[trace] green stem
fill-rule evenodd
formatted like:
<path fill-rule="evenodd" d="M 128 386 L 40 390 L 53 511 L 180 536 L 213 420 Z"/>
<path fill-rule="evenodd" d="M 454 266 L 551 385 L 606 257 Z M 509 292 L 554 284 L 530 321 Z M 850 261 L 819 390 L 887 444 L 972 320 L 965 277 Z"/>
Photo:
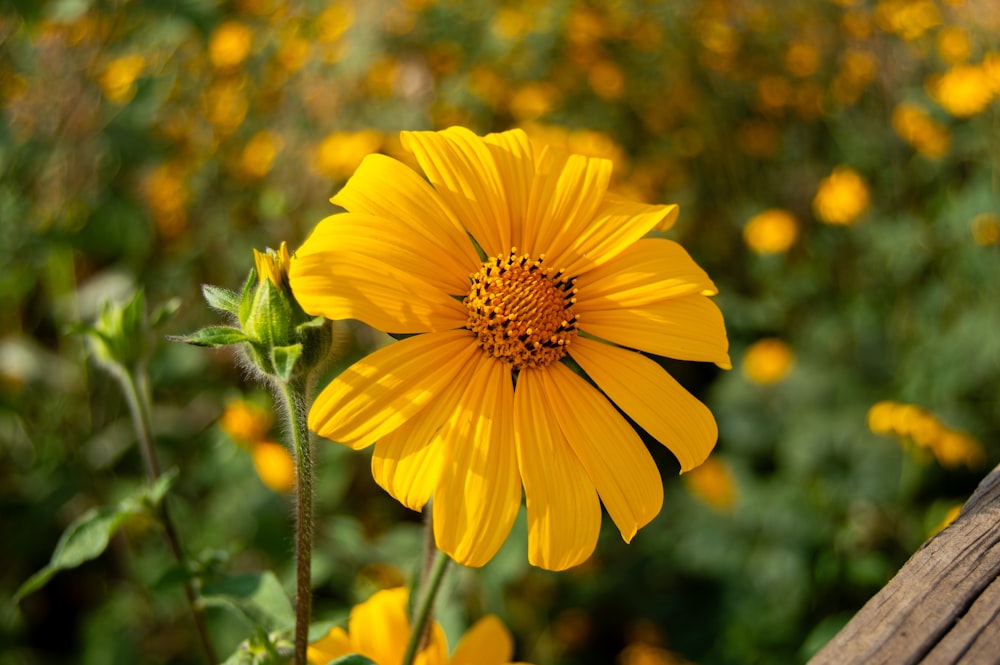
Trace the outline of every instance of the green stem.
<path fill-rule="evenodd" d="M 154 485 L 160 476 L 159 466 L 152 440 L 152 432 L 148 384 L 141 368 L 136 369 L 137 378 L 134 374 L 120 366 L 115 374 L 120 384 L 131 414 L 133 426 L 137 434 L 149 484 Z M 183 586 L 185 596 L 206 662 L 212 664 L 216 662 L 214 652 L 202 614 L 198 608 L 197 597 L 192 581 L 188 580 Z M 157 507 L 168 546 L 176 562 L 187 570 L 187 565 L 176 529 L 170 516 L 166 496 Z"/>
<path fill-rule="evenodd" d="M 414 610 L 414 615 L 411 622 L 411 630 L 401 665 L 412 665 L 419 649 L 424 646 L 430 628 L 433 606 L 449 563 L 450 559 L 444 552 L 437 550 L 433 563 L 428 574 L 422 582 L 420 599 Z M 432 528 L 429 520 L 426 528 Z"/>
<path fill-rule="evenodd" d="M 314 470 L 311 443 L 307 426 L 307 402 L 304 385 L 301 381 L 279 382 L 280 390 L 286 410 L 294 451 L 296 470 L 296 618 L 294 640 L 294 664 L 306 665 L 312 599 L 311 578 L 311 558 L 313 531 L 313 484 Z"/>

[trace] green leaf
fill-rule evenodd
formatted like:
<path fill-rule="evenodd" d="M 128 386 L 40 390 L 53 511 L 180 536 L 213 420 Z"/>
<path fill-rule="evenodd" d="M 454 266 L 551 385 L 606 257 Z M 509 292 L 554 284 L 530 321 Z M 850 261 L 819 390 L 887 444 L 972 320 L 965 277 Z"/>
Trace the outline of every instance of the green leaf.
<path fill-rule="evenodd" d="M 16 605 L 22 598 L 44 586 L 53 575 L 62 570 L 74 568 L 85 562 L 96 558 L 106 549 L 111 538 L 129 518 L 144 512 L 140 501 L 132 496 L 116 507 L 95 508 L 85 513 L 72 523 L 62 535 L 54 551 L 49 564 L 37 572 L 19 588 L 13 599 Z M 145 487 L 140 494 L 145 494 Z"/>
<path fill-rule="evenodd" d="M 251 626 L 260 627 L 268 631 L 280 630 L 290 628 L 294 623 L 294 612 L 290 601 L 276 576 L 270 570 L 259 573 L 226 575 L 206 583 L 202 586 L 202 602 L 206 605 L 226 608 L 231 610 Z"/>
<path fill-rule="evenodd" d="M 241 330 L 228 326 L 209 326 L 189 335 L 177 336 L 168 336 L 170 340 L 194 345 L 214 348 L 248 341 L 247 337 Z"/>
<path fill-rule="evenodd" d="M 239 296 L 231 290 L 206 284 L 202 288 L 202 293 L 208 305 L 214 309 L 226 312 L 238 316 L 240 300 Z"/>
<path fill-rule="evenodd" d="M 272 363 L 275 372 L 281 380 L 287 382 L 291 377 L 295 364 L 302 352 L 302 344 L 294 344 L 289 346 L 279 347 L 275 347 L 271 349 Z"/>
<path fill-rule="evenodd" d="M 149 502 L 153 507 L 158 506 L 177 480 L 179 473 L 178 469 L 174 467 L 162 474 L 156 481 L 154 485 L 146 490 L 146 494 Z"/>
<path fill-rule="evenodd" d="M 359 654 L 350 654 L 329 662 L 327 665 L 377 665 L 375 662 Z"/>

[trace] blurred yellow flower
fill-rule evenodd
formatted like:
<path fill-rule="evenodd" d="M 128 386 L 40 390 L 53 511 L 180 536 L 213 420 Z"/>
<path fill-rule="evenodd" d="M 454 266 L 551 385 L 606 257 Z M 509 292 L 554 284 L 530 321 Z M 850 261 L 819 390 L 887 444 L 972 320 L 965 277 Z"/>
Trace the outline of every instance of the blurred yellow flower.
<path fill-rule="evenodd" d="M 243 23 L 233 20 L 229 20 L 220 24 L 212 33 L 209 43 L 209 59 L 215 68 L 223 70 L 234 69 L 243 63 L 249 54 L 252 46 L 253 36 L 251 29 Z"/>
<path fill-rule="evenodd" d="M 960 514 L 964 504 L 958 503 L 951 507 L 945 514 L 938 524 L 933 527 L 928 535 L 928 537 L 932 536 L 941 531 L 954 522 Z"/>
<path fill-rule="evenodd" d="M 795 77 L 804 78 L 813 75 L 819 67 L 820 61 L 820 51 L 812 41 L 792 41 L 788 46 L 785 53 L 785 69 Z"/>
<path fill-rule="evenodd" d="M 936 4 L 931 0 L 880 0 L 877 4 L 875 10 L 876 20 L 880 28 L 887 32 L 895 33 L 907 40 L 913 40 L 919 37 L 931 28 L 941 24 L 941 14 Z"/>
<path fill-rule="evenodd" d="M 531 27 L 531 20 L 522 9 L 502 6 L 495 9 L 491 21 L 491 28 L 493 32 L 505 40 L 512 41 L 520 39 Z"/>
<path fill-rule="evenodd" d="M 289 450 L 283 445 L 269 441 L 259 441 L 252 444 L 251 453 L 254 467 L 263 484 L 273 491 L 280 493 L 289 493 L 295 488 L 296 480 L 295 462 Z"/>
<path fill-rule="evenodd" d="M 190 195 L 182 168 L 174 164 L 164 164 L 157 167 L 145 176 L 142 183 L 143 195 L 151 211 L 158 230 L 162 237 L 169 239 L 177 238 L 186 228 L 188 220 L 187 211 Z"/>
<path fill-rule="evenodd" d="M 737 487 L 730 467 L 717 456 L 710 456 L 702 465 L 682 475 L 682 480 L 685 486 L 689 491 L 716 511 L 724 512 L 729 510 L 734 506 L 737 495 Z"/>
<path fill-rule="evenodd" d="M 858 173 L 846 166 L 838 166 L 825 178 L 820 182 L 813 201 L 813 209 L 818 218 L 827 224 L 840 225 L 849 225 L 855 222 L 858 218 L 869 206 L 869 191 L 865 182 Z"/>
<path fill-rule="evenodd" d="M 552 85 L 545 83 L 528 83 L 514 91 L 509 103 L 510 112 L 517 119 L 521 121 L 534 120 L 548 112 L 554 104 L 559 93 Z"/>
<path fill-rule="evenodd" d="M 250 178 L 257 179 L 262 178 L 269 173 L 279 150 L 283 147 L 281 137 L 274 132 L 267 130 L 263 130 L 254 134 L 247 143 L 242 152 L 240 162 L 243 174 Z"/>
<path fill-rule="evenodd" d="M 894 430 L 894 415 L 898 405 L 892 401 L 884 400 L 876 403 L 869 410 L 867 416 L 867 425 L 872 432 L 878 434 L 891 434 Z"/>
<path fill-rule="evenodd" d="M 788 211 L 781 209 L 768 209 L 752 217 L 743 228 L 743 238 L 752 251 L 761 254 L 781 253 L 787 251 L 794 243 L 798 236 L 798 227 L 795 217 Z"/>
<path fill-rule="evenodd" d="M 777 338 L 764 338 L 752 344 L 746 351 L 742 359 L 741 370 L 744 376 L 753 383 L 763 385 L 779 382 L 787 376 L 794 363 L 794 354 L 789 346 L 783 341 Z"/>
<path fill-rule="evenodd" d="M 633 643 L 625 647 L 618 655 L 616 665 L 691 665 L 690 661 L 664 648 L 643 643 Z"/>
<path fill-rule="evenodd" d="M 928 88 L 932 97 L 950 114 L 957 117 L 968 117 L 980 113 L 988 107 L 995 94 L 990 77 L 981 66 L 969 65 L 956 65 L 943 74 L 928 81 Z"/>
<path fill-rule="evenodd" d="M 309 645 L 307 657 L 311 665 L 323 665 L 335 659 L 354 653 L 360 654 L 380 665 L 401 665 L 410 630 L 407 588 L 400 587 L 378 591 L 367 600 L 353 607 L 349 615 L 347 631 L 335 626 L 325 636 Z M 416 655 L 414 665 L 510 665 L 514 650 L 513 640 L 508 630 L 495 615 L 487 615 L 475 623 L 460 640 L 449 659 L 447 641 L 443 629 L 436 621 L 431 624 L 426 646 Z"/>
<path fill-rule="evenodd" d="M 929 450 L 943 467 L 949 468 L 964 465 L 971 469 L 979 468 L 986 460 L 986 454 L 980 443 L 970 435 L 945 426 L 932 414 L 916 405 L 885 400 L 878 402 L 868 410 L 867 421 L 870 430 L 874 433 L 884 435 L 894 435 L 902 441 L 908 441 L 920 448 Z"/>
<path fill-rule="evenodd" d="M 986 462 L 986 454 L 980 443 L 974 438 L 964 433 L 952 430 L 945 430 L 933 443 L 931 449 L 939 463 L 946 468 L 954 468 L 960 466 L 964 466 L 970 469 L 980 468 Z"/>
<path fill-rule="evenodd" d="M 220 422 L 221 429 L 238 443 L 244 445 L 249 445 L 254 442 L 266 439 L 273 424 L 273 416 L 270 410 L 258 404 L 239 398 L 227 401 Z"/>
<path fill-rule="evenodd" d="M 340 373 L 315 400 L 308 420 L 312 430 L 358 450 L 374 445 L 372 471 L 378 483 L 409 508 L 421 511 L 431 498 L 436 545 L 461 564 L 480 567 L 490 560 L 505 540 L 526 497 L 529 562 L 556 571 L 581 564 L 592 554 L 600 528 L 602 502 L 627 542 L 661 510 L 663 486 L 654 460 L 619 408 L 676 455 L 685 472 L 703 462 L 716 442 L 717 427 L 710 411 L 643 352 L 730 367 L 725 329 L 713 282 L 678 243 L 645 234 L 678 214 L 677 206 L 637 204 L 608 193 L 611 161 L 537 149 L 520 129 L 481 137 L 457 126 L 442 132 L 403 132 L 402 143 L 416 158 L 425 177 L 386 155 L 370 155 L 332 201 L 349 212 L 325 218 L 291 260 L 290 281 L 297 300 L 307 312 L 333 319 L 358 319 L 382 331 L 410 335 L 371 354 Z M 586 381 L 561 360 L 571 358 L 590 378 Z"/>
<path fill-rule="evenodd" d="M 383 141 L 382 133 L 369 129 L 365 129 L 355 132 L 334 132 L 326 136 L 317 148 L 314 161 L 314 167 L 321 174 L 332 179 L 343 179 L 349 177 L 367 155 L 377 152 L 381 148 Z"/>
<path fill-rule="evenodd" d="M 963 26 L 947 26 L 938 30 L 936 46 L 938 53 L 945 62 L 952 65 L 963 63 L 969 59 L 971 52 L 971 44 L 968 32 Z"/>
<path fill-rule="evenodd" d="M 599 60 L 590 67 L 587 73 L 588 83 L 596 95 L 606 100 L 614 100 L 621 97 L 625 89 L 625 76 L 621 68 L 615 63 L 609 60 Z"/>
<path fill-rule="evenodd" d="M 348 2 L 344 0 L 336 0 L 327 5 L 315 20 L 318 40 L 325 43 L 337 42 L 354 22 L 355 18 L 355 10 L 352 2 Z"/>
<path fill-rule="evenodd" d="M 1000 243 L 1000 216 L 992 213 L 982 213 L 974 217 L 971 224 L 971 231 L 974 241 L 978 244 L 982 246 L 994 245 Z"/>
<path fill-rule="evenodd" d="M 928 113 L 920 106 L 911 102 L 900 102 L 893 111 L 891 120 L 893 128 L 900 137 L 915 148 L 921 154 L 932 159 L 937 159 L 946 154 L 950 144 L 950 135 L 947 129 L 934 121 Z"/>
<path fill-rule="evenodd" d="M 114 59 L 106 66 L 99 79 L 99 83 L 106 97 L 113 102 L 120 104 L 126 104 L 132 99 L 136 91 L 135 81 L 145 68 L 147 63 L 146 58 L 139 54 L 131 54 Z"/>
<path fill-rule="evenodd" d="M 227 135 L 233 132 L 243 123 L 249 108 L 249 104 L 246 94 L 244 81 L 237 79 L 227 79 L 214 82 L 204 92 L 201 99 L 202 110 L 205 118 L 213 125 L 220 134 Z"/>

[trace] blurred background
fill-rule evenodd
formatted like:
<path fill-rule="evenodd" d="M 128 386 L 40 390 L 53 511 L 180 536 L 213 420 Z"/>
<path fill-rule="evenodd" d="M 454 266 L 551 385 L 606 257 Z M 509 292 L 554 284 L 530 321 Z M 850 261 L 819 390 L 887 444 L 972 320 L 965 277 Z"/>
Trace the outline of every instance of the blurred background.
<path fill-rule="evenodd" d="M 481 571 L 454 570 L 440 616 L 452 640 L 479 614 L 497 612 L 514 632 L 520 658 L 541 665 L 801 663 L 827 640 L 959 506 L 1000 458 L 1000 53 L 998 0 L 556 0 L 338 0 L 7 0 L 0 9 L 0 589 L 0 664 L 200 663 L 193 631 L 157 525 L 132 519 L 100 558 L 57 576 L 14 608 L 6 599 L 48 560 L 63 528 L 91 507 L 110 504 L 145 481 L 127 407 L 114 381 L 92 363 L 69 326 L 94 320 L 104 299 L 123 300 L 142 287 L 152 307 L 178 297 L 181 308 L 150 339 L 156 445 L 164 467 L 180 470 L 170 503 L 185 550 L 199 562 L 233 571 L 273 570 L 289 591 L 293 578 L 290 464 L 268 394 L 247 381 L 230 353 L 171 344 L 163 338 L 221 322 L 200 297 L 203 282 L 238 289 L 252 264 L 252 249 L 300 244 L 317 221 L 336 210 L 327 201 L 370 151 L 399 156 L 398 131 L 464 125 L 479 133 L 522 127 L 539 140 L 615 161 L 615 190 L 639 200 L 681 204 L 681 220 L 667 235 L 682 242 L 719 285 L 735 369 L 661 361 L 710 407 L 721 425 L 717 450 L 703 467 L 680 478 L 669 452 L 653 447 L 667 489 L 663 513 L 627 546 L 607 518 L 595 557 L 568 573 L 552 574 L 527 566 L 523 514 L 501 554 Z M 367 455 L 319 443 L 315 618 L 335 621 L 376 589 L 411 577 L 420 551 L 420 517 L 398 505 L 371 481 Z M 208 624 L 222 660 L 249 634 L 225 609 L 211 609 Z M 335 371 L 379 343 L 376 333 L 354 326 Z"/>

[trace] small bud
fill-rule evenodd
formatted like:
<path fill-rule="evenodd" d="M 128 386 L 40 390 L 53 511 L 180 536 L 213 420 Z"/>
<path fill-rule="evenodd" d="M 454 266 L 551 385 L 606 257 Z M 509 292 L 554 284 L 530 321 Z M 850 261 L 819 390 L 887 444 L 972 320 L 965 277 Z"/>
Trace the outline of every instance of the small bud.
<path fill-rule="evenodd" d="M 285 242 L 276 250 L 254 251 L 255 267 L 251 270 L 240 294 L 207 284 L 202 292 L 211 307 L 235 317 L 238 326 L 210 326 L 192 334 L 172 339 L 196 345 L 214 347 L 239 344 L 249 362 L 263 374 L 286 382 L 306 374 L 318 366 L 327 356 L 332 345 L 332 324 L 321 317 L 312 317 L 304 312 L 293 296 L 287 278 L 290 255 Z"/>

